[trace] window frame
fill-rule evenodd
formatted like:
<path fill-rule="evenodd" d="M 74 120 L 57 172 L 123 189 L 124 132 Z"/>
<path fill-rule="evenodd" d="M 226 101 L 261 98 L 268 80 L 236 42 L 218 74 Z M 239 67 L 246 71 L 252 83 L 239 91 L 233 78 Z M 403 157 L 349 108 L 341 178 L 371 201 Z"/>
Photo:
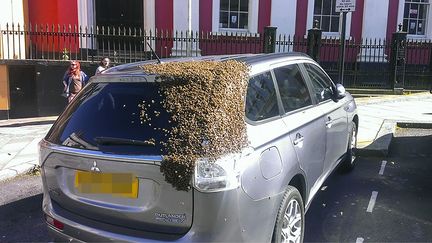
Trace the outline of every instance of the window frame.
<path fill-rule="evenodd" d="M 258 31 L 258 20 L 259 4 L 259 0 L 248 0 L 248 28 L 246 29 L 221 28 L 219 27 L 220 19 L 220 0 L 213 0 L 212 3 L 212 32 L 215 33 L 257 33 Z"/>
<path fill-rule="evenodd" d="M 328 17 L 329 19 L 329 30 L 333 29 L 332 28 L 332 18 L 336 17 L 337 19 L 338 17 L 338 21 L 337 28 L 339 32 L 340 23 L 341 19 L 341 15 L 339 14 L 335 11 L 336 5 L 336 0 L 331 0 L 330 5 L 330 9 L 329 14 L 325 14 L 324 8 L 324 3 L 326 0 L 319 0 L 320 1 L 321 1 L 321 12 L 318 14 L 315 13 L 315 4 L 316 4 L 318 0 L 314 0 L 314 8 L 313 19 L 314 19 L 319 16 L 319 17 L 321 21 L 319 22 L 320 26 L 320 27 L 323 31 L 324 32 L 334 33 L 336 31 L 325 31 L 328 29 L 322 29 L 322 25 L 323 23 L 322 19 Z"/>
<path fill-rule="evenodd" d="M 314 25 L 313 21 L 314 17 L 314 14 L 315 0 L 310 0 L 308 3 L 307 15 L 306 34 L 309 29 L 312 29 Z M 346 33 L 345 38 L 349 40 L 351 32 L 352 12 L 349 12 L 347 13 L 346 22 Z M 341 21 L 339 21 L 339 32 L 322 32 L 322 38 L 332 37 L 333 38 L 340 38 L 341 32 L 340 34 L 341 28 Z"/>
<path fill-rule="evenodd" d="M 336 89 L 336 84 L 323 68 L 318 64 L 311 61 L 306 61 L 299 64 L 301 68 L 304 73 L 305 79 L 309 87 L 310 92 L 315 105 L 320 105 L 331 101 L 335 103 L 334 93 Z M 306 64 L 308 64 L 316 67 L 323 72 L 325 76 L 330 82 L 333 94 L 331 98 L 321 101 L 318 100 L 315 93 L 312 93 L 313 87 L 312 81 L 310 76 L 305 65 Z"/>
<path fill-rule="evenodd" d="M 219 0 L 220 2 L 225 1 L 226 1 L 227 6 L 228 8 L 229 9 L 225 10 L 220 9 L 219 14 L 219 28 L 222 29 L 227 29 L 244 30 L 248 29 L 249 11 L 249 1 L 245 0 L 248 5 L 246 10 L 242 10 L 241 8 L 242 8 L 241 4 L 242 0 Z M 221 17 L 222 13 L 226 13 L 227 15 L 226 17 L 228 21 L 226 25 L 230 25 L 230 16 L 234 14 L 238 16 L 237 23 L 238 28 L 232 27 L 234 26 L 226 27 L 221 27 Z M 245 14 L 247 15 L 246 28 L 242 28 L 240 27 L 241 21 L 240 22 L 241 17 L 240 16 Z M 231 9 L 231 2 L 234 1 L 238 3 L 238 9 L 235 10 Z"/>
<path fill-rule="evenodd" d="M 302 111 L 314 105 L 315 101 L 312 95 L 310 87 L 307 80 L 306 79 L 304 71 L 302 67 L 301 63 L 293 62 L 291 63 L 287 63 L 284 65 L 280 65 L 273 67 L 272 67 L 271 71 L 273 76 L 274 82 L 276 86 L 277 90 L 278 98 L 280 102 L 280 107 L 282 116 L 284 116 L 295 113 L 301 111 Z M 286 67 L 287 66 L 297 66 L 298 70 L 299 71 L 310 99 L 311 103 L 311 104 L 291 110 L 287 111 L 283 103 L 279 85 L 275 72 L 275 69 Z"/>
<path fill-rule="evenodd" d="M 252 120 L 248 118 L 246 114 L 247 98 L 247 94 L 248 90 L 246 90 L 245 98 L 244 100 L 245 104 L 245 108 L 244 115 L 246 123 L 250 124 L 251 125 L 257 125 L 273 121 L 279 119 L 283 113 L 281 100 L 278 87 L 272 69 L 267 69 L 269 70 L 263 70 L 262 72 L 256 73 L 250 76 L 248 80 L 247 87 L 249 87 L 249 83 L 251 79 L 259 75 L 261 75 L 267 72 L 270 73 L 274 89 L 275 89 L 276 98 L 276 102 L 278 109 L 278 114 L 274 116 L 270 117 L 260 120 Z"/>
<path fill-rule="evenodd" d="M 414 2 L 411 0 L 403 0 L 402 5 L 403 3 L 403 8 L 401 16 L 401 23 L 404 24 L 406 19 L 408 23 L 407 23 L 406 29 L 404 25 L 402 28 L 402 30 L 407 32 L 408 37 L 415 39 L 417 38 L 422 39 L 427 37 L 430 32 L 429 22 L 429 18 L 432 17 L 430 7 L 431 9 L 431 2 L 427 0 L 424 1 L 428 1 L 427 3 L 423 2 Z M 413 19 L 418 23 L 419 18 L 414 18 L 406 17 L 405 15 L 406 7 L 412 4 L 425 5 L 426 7 L 426 14 L 425 14 L 423 30 L 424 34 L 410 34 L 408 29 L 409 25 L 409 20 Z M 416 27 L 418 27 L 417 24 Z"/>

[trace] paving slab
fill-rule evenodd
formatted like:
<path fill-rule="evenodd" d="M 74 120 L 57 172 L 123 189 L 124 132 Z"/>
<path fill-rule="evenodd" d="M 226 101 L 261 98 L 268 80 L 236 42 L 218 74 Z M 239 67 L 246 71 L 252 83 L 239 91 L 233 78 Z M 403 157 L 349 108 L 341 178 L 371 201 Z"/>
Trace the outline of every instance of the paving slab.
<path fill-rule="evenodd" d="M 43 117 L 39 118 L 17 119 L 0 121 L 0 181 L 12 178 L 18 175 L 30 172 L 38 168 L 38 143 L 45 135 L 51 127 L 55 117 Z"/>

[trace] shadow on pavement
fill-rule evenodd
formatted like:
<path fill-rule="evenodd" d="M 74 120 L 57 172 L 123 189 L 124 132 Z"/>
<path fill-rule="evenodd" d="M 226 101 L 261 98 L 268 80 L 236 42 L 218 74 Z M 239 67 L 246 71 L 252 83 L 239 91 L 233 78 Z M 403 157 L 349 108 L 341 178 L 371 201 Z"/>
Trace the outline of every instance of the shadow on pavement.
<path fill-rule="evenodd" d="M 42 193 L 37 195 L 26 198 L 4 205 L 0 206 L 0 242 L 46 242 L 50 240 L 48 236 L 47 230 L 42 211 Z"/>
<path fill-rule="evenodd" d="M 372 143 L 365 147 L 357 149 L 357 153 L 358 155 L 371 156 L 387 156 L 388 152 L 388 148 L 393 136 L 391 133 L 387 133 L 375 139 Z"/>
<path fill-rule="evenodd" d="M 412 136 L 394 137 L 391 144 L 389 148 L 389 157 L 393 157 L 397 156 L 404 157 L 432 157 L 432 135 L 428 135 L 426 136 Z"/>

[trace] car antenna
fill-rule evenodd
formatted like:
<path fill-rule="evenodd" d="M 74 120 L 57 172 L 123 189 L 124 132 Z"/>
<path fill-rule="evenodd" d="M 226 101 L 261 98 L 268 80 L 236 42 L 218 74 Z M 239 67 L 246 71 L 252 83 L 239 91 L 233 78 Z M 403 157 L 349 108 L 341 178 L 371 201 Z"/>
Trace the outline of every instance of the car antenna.
<path fill-rule="evenodd" d="M 160 58 L 158 56 L 151 46 L 148 42 L 147 40 L 146 42 L 150 49 L 152 53 L 156 58 L 158 62 L 159 65 L 161 62 Z"/>

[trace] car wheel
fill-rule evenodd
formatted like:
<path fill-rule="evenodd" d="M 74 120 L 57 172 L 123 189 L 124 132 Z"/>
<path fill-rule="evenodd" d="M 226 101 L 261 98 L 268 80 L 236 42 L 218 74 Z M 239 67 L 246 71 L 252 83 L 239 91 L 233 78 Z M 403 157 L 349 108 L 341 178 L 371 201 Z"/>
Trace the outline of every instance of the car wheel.
<path fill-rule="evenodd" d="M 341 168 L 343 172 L 347 172 L 351 170 L 355 167 L 356 158 L 357 140 L 357 127 L 354 121 L 351 124 L 351 129 L 349 138 L 348 142 L 347 151 L 345 155 L 345 157 L 342 163 Z"/>
<path fill-rule="evenodd" d="M 298 190 L 294 187 L 288 186 L 283 198 L 281 205 L 278 212 L 274 229 L 273 234 L 272 242 L 290 242 L 297 243 L 303 242 L 304 234 L 304 221 L 305 217 L 304 212 L 304 207 L 302 198 Z"/>

